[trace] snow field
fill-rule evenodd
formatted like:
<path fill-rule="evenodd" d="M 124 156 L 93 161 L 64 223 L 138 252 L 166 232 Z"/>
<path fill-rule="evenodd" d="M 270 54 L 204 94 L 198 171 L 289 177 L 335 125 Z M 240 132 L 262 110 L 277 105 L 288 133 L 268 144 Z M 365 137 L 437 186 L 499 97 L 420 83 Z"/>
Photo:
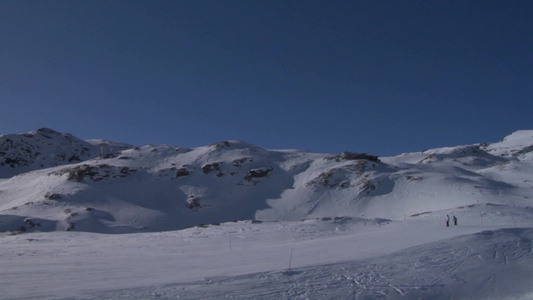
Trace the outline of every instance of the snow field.
<path fill-rule="evenodd" d="M 407 218 L 402 221 L 371 220 L 352 218 L 330 218 L 293 222 L 264 222 L 240 221 L 170 232 L 112 235 L 72 232 L 33 233 L 13 236 L 1 235 L 0 288 L 3 299 L 203 299 L 220 299 L 226 297 L 237 299 L 359 299 L 382 297 L 389 299 L 412 299 L 418 297 L 437 299 L 473 299 L 509 299 L 527 294 L 524 281 L 533 279 L 533 271 L 528 266 L 532 261 L 533 224 L 531 214 L 515 217 L 520 225 L 528 225 L 530 229 L 509 224 L 510 229 L 500 229 L 510 218 L 487 218 L 481 226 L 475 218 L 480 207 L 474 207 L 460 213 L 460 226 L 444 227 L 443 217 L 448 211 Z M 507 269 L 512 270 L 510 274 L 501 274 Z"/>

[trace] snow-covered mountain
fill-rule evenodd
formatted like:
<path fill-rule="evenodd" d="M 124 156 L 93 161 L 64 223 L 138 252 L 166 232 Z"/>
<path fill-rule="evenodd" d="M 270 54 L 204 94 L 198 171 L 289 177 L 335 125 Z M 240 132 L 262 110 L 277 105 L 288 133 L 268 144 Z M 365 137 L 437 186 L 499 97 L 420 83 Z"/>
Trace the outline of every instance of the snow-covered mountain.
<path fill-rule="evenodd" d="M 409 216 L 473 205 L 490 204 L 513 206 L 531 206 L 533 197 L 533 131 L 519 131 L 494 144 L 477 144 L 436 149 L 381 158 L 371 155 L 346 152 L 337 155 L 312 153 L 298 150 L 269 150 L 240 141 L 230 140 L 199 148 L 185 148 L 167 145 L 150 145 L 135 147 L 123 144 L 94 140 L 90 143 L 46 128 L 25 134 L 0 136 L 1 153 L 0 180 L 0 230 L 52 231 L 57 230 L 70 230 L 115 233 L 172 230 L 203 224 L 219 223 L 235 220 L 294 220 L 331 217 L 345 217 L 401 219 Z"/>
<path fill-rule="evenodd" d="M 35 131 L 23 134 L 12 134 L 0 135 L 0 178 L 5 178 L 26 172 L 55 166 L 75 163 L 91 159 L 103 154 L 122 150 L 133 147 L 122 143 L 116 143 L 103 140 L 94 140 L 84 141 L 79 139 L 68 133 L 61 133 L 48 128 L 42 128 Z"/>
<path fill-rule="evenodd" d="M 339 299 L 533 299 L 533 204 L 533 131 L 517 131 L 499 142 L 442 148 L 387 157 L 353 153 L 323 154 L 294 150 L 269 150 L 239 141 L 230 140 L 199 148 L 185 148 L 167 145 L 132 146 L 100 140 L 82 141 L 72 136 L 46 129 L 26 134 L 1 136 L 0 199 L 0 299 Z M 458 225 L 444 226 L 447 215 L 458 218 Z"/>

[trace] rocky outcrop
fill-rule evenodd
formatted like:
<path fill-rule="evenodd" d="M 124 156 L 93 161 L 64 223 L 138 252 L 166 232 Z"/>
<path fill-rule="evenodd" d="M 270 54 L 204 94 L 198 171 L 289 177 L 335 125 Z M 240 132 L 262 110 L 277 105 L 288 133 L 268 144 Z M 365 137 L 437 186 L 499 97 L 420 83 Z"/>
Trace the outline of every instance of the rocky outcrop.
<path fill-rule="evenodd" d="M 68 180 L 80 182 L 86 179 L 96 182 L 106 179 L 118 178 L 122 178 L 126 177 L 130 174 L 135 172 L 138 170 L 127 167 L 120 167 L 112 166 L 105 164 L 98 165 L 94 166 L 85 164 L 72 167 L 65 168 L 60 170 L 49 173 L 49 175 L 61 176 L 67 173 L 68 177 L 67 178 Z"/>
<path fill-rule="evenodd" d="M 250 181 L 254 179 L 262 178 L 268 176 L 273 170 L 273 168 L 271 167 L 269 168 L 262 168 L 252 169 L 248 171 L 244 179 L 248 181 Z"/>
<path fill-rule="evenodd" d="M 340 153 L 342 154 L 335 156 L 325 158 L 329 160 L 334 160 L 338 162 L 342 161 L 343 160 L 367 160 L 375 162 L 379 162 L 379 160 L 378 156 L 368 154 L 364 153 L 354 153 L 345 151 L 345 152 Z"/>

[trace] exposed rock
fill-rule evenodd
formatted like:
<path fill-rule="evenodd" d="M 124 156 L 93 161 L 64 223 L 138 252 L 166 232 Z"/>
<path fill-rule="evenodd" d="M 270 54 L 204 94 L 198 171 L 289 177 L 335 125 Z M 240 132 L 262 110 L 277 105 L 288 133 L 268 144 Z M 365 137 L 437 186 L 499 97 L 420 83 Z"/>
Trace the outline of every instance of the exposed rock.
<path fill-rule="evenodd" d="M 253 160 L 253 158 L 249 158 L 243 157 L 245 158 L 235 159 L 232 163 L 232 165 L 236 167 L 241 167 L 243 163 L 245 163 L 248 159 L 251 163 Z"/>
<path fill-rule="evenodd" d="M 223 141 L 210 145 L 210 147 L 220 148 L 223 147 L 228 148 L 230 145 L 229 141 Z"/>
<path fill-rule="evenodd" d="M 202 171 L 205 173 L 203 174 L 207 174 L 213 170 L 219 171 L 220 169 L 220 163 L 214 162 L 216 163 L 207 164 L 202 167 Z"/>
<path fill-rule="evenodd" d="M 273 168 L 271 167 L 269 168 L 260 168 L 249 170 L 246 175 L 244 179 L 248 181 L 250 181 L 255 178 L 261 178 L 265 177 L 269 175 L 269 173 L 273 171 Z"/>
<path fill-rule="evenodd" d="M 193 197 L 195 196 L 190 196 L 187 200 L 187 207 L 192 210 L 194 210 L 202 207 L 202 206 L 199 201 L 199 198 Z"/>
<path fill-rule="evenodd" d="M 333 178 L 335 177 L 334 175 L 341 169 L 335 168 L 322 173 L 318 176 L 312 180 L 306 183 L 307 186 L 311 186 L 319 184 L 320 185 L 331 188 L 335 187 L 339 185 L 342 187 L 344 187 L 348 186 L 348 182 L 338 178 Z"/>
<path fill-rule="evenodd" d="M 340 154 L 341 155 L 325 158 L 328 159 L 333 159 L 337 161 L 346 160 L 367 160 L 376 162 L 380 162 L 378 156 L 366 154 L 367 153 L 354 153 L 345 151 Z"/>
<path fill-rule="evenodd" d="M 24 223 L 28 225 L 30 228 L 42 226 L 41 225 L 40 223 L 34 223 L 30 218 L 26 218 L 24 221 Z"/>
<path fill-rule="evenodd" d="M 100 181 L 107 178 L 116 178 L 120 177 L 122 178 L 128 176 L 128 175 L 137 171 L 136 169 L 132 169 L 128 167 L 120 167 L 112 166 L 105 164 L 95 166 L 85 164 L 66 168 L 60 170 L 49 173 L 49 175 L 55 175 L 60 176 L 68 173 L 68 180 L 80 182 L 87 178 L 93 181 Z"/>
<path fill-rule="evenodd" d="M 55 200 L 60 199 L 62 199 L 62 196 L 59 194 L 52 193 L 54 194 L 52 194 L 48 193 L 44 195 L 45 199 Z"/>
<path fill-rule="evenodd" d="M 175 171 L 176 175 L 175 177 L 178 178 L 178 177 L 182 177 L 187 176 L 191 174 L 191 172 L 185 168 L 180 168 Z"/>
<path fill-rule="evenodd" d="M 529 145 L 531 146 L 524 147 L 523 149 L 519 150 L 511 150 L 511 155 L 514 157 L 531 152 L 533 152 L 533 145 Z"/>
<path fill-rule="evenodd" d="M 67 221 L 68 228 L 67 226 L 66 231 L 71 231 L 75 229 L 75 224 L 73 222 Z"/>
<path fill-rule="evenodd" d="M 419 176 L 417 176 L 405 175 L 405 178 L 410 181 L 414 181 L 414 182 L 423 180 L 423 177 Z"/>

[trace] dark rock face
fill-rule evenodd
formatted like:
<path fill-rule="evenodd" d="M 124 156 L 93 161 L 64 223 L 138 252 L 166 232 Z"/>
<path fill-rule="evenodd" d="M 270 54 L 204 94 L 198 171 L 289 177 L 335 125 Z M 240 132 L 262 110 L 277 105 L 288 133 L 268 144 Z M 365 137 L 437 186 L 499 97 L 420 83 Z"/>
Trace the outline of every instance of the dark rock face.
<path fill-rule="evenodd" d="M 202 207 L 202 206 L 200 203 L 199 198 L 198 198 L 194 196 L 190 196 L 187 200 L 187 207 L 192 210 L 196 210 Z"/>
<path fill-rule="evenodd" d="M 49 175 L 55 175 L 60 176 L 68 173 L 68 180 L 80 182 L 87 178 L 95 182 L 100 181 L 105 179 L 116 178 L 123 178 L 128 176 L 128 175 L 137 171 L 136 169 L 132 169 L 128 167 L 120 167 L 112 166 L 105 164 L 94 166 L 84 164 L 73 167 L 69 167 L 56 171 L 50 173 Z"/>
<path fill-rule="evenodd" d="M 346 152 L 343 152 L 339 155 L 331 157 L 326 158 L 327 160 L 332 159 L 337 161 L 338 162 L 342 160 L 367 160 L 375 162 L 380 162 L 378 156 L 368 154 L 364 153 L 356 153 L 350 152 L 344 151 Z"/>
<path fill-rule="evenodd" d="M 265 177 L 269 175 L 269 173 L 273 171 L 273 168 L 259 168 L 257 169 L 253 169 L 248 171 L 244 179 L 248 181 L 250 181 L 255 178 L 261 178 Z"/>
<path fill-rule="evenodd" d="M 216 143 L 209 146 L 216 148 L 226 148 L 230 147 L 230 145 L 229 141 L 223 141 Z"/>
<path fill-rule="evenodd" d="M 175 171 L 176 175 L 175 177 L 177 178 L 180 177 L 184 177 L 189 175 L 192 173 L 186 168 L 180 168 Z"/>
<path fill-rule="evenodd" d="M 202 172 L 203 170 L 204 174 L 208 174 L 210 172 L 214 170 L 219 171 L 220 169 L 220 163 L 214 162 L 216 163 L 207 164 L 202 167 Z"/>
<path fill-rule="evenodd" d="M 372 161 L 377 162 L 379 161 L 378 156 L 371 155 L 364 153 L 358 153 L 344 152 L 342 153 L 341 154 L 341 158 L 345 160 L 351 160 L 364 159 Z"/>

